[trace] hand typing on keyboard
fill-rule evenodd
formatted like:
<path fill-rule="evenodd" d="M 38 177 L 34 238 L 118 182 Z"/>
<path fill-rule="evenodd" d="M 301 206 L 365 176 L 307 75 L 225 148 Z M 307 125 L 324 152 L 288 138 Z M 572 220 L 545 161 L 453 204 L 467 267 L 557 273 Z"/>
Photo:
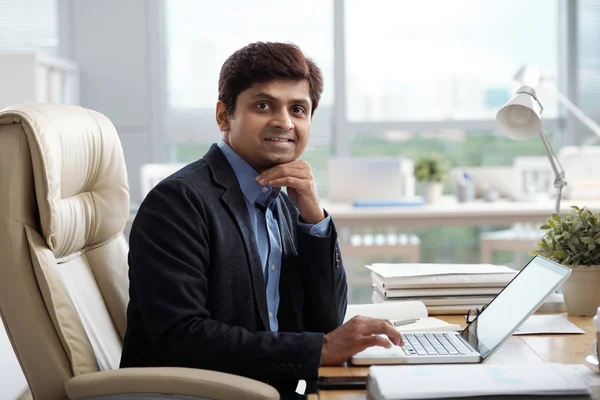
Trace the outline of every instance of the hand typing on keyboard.
<path fill-rule="evenodd" d="M 402 346 L 404 343 L 400 334 L 389 320 L 377 319 L 360 316 L 355 316 L 346 323 L 329 333 L 325 335 L 321 355 L 322 365 L 338 365 L 348 360 L 355 354 L 362 351 L 371 346 L 380 346 L 386 348 L 390 348 L 394 345 Z"/>

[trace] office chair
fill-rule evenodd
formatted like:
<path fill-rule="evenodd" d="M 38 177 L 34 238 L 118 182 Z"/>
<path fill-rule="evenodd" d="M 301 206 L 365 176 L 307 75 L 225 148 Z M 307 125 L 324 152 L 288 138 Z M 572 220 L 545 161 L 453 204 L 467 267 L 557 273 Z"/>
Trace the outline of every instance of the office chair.
<path fill-rule="evenodd" d="M 112 123 L 102 114 L 81 107 L 53 104 L 24 104 L 0 110 L 0 311 L 6 330 L 35 400 L 80 399 L 154 399 L 158 398 L 215 399 L 279 399 L 278 391 L 267 384 L 243 377 L 212 371 L 183 368 L 140 368 L 118 369 L 123 338 L 126 328 L 126 308 L 128 301 L 127 244 L 122 233 L 129 214 L 129 191 L 123 153 L 118 135 Z"/>

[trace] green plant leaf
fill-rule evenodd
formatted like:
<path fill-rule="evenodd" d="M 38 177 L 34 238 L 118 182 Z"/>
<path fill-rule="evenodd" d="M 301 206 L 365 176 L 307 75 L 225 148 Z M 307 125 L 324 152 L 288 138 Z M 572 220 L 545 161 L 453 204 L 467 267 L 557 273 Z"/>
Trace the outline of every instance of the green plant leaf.
<path fill-rule="evenodd" d="M 561 260 L 567 256 L 566 252 L 562 250 L 556 250 L 555 252 L 554 250 L 553 257 L 554 259 Z"/>
<path fill-rule="evenodd" d="M 600 213 L 594 212 L 585 207 L 580 208 L 575 206 L 561 216 L 555 213 L 551 215 L 543 226 L 545 231 L 541 239 L 537 244 L 536 254 L 541 255 L 569 265 L 600 265 Z"/>

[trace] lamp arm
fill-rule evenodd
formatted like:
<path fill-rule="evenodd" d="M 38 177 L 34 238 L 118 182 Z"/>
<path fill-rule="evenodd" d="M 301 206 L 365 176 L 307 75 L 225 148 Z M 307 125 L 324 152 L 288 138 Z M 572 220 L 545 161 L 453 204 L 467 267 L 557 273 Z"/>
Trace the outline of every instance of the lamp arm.
<path fill-rule="evenodd" d="M 600 126 L 594 121 L 590 118 L 579 108 L 569 100 L 566 96 L 561 93 L 558 89 L 554 88 L 555 93 L 559 102 L 593 132 L 598 136 L 600 136 Z"/>
<path fill-rule="evenodd" d="M 567 185 L 565 178 L 565 173 L 563 168 L 558 158 L 554 152 L 543 130 L 540 130 L 540 137 L 544 146 L 547 156 L 549 160 L 555 176 L 554 186 L 557 190 L 557 193 L 555 207 L 555 213 L 559 214 L 563 187 Z"/>

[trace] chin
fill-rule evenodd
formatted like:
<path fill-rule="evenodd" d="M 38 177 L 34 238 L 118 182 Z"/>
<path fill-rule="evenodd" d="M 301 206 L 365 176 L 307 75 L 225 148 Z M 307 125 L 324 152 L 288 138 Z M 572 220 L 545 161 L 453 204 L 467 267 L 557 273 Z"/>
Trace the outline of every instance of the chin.
<path fill-rule="evenodd" d="M 296 160 L 299 158 L 292 155 L 282 155 L 280 156 L 274 156 L 270 157 L 266 160 L 266 164 L 270 164 L 272 168 L 273 165 L 274 166 L 291 162 Z"/>

